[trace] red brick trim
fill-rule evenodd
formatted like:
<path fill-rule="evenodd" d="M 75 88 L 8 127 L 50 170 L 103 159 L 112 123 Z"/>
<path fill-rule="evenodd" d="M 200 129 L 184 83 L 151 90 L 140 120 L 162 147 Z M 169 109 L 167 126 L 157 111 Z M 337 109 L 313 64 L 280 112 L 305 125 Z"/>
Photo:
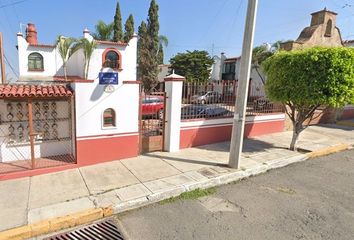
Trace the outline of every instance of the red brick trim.
<path fill-rule="evenodd" d="M 44 72 L 44 69 L 28 69 L 28 72 Z"/>
<path fill-rule="evenodd" d="M 164 82 L 173 82 L 171 81 L 176 82 L 181 82 L 185 81 L 185 78 L 166 78 L 165 77 Z"/>
<path fill-rule="evenodd" d="M 102 54 L 102 67 L 104 67 L 104 64 L 106 60 L 106 56 L 108 52 L 112 51 L 117 53 L 119 57 L 119 64 L 118 68 L 113 68 L 113 70 L 120 71 L 124 70 L 122 68 L 122 56 L 121 54 L 117 49 L 113 48 L 107 48 Z"/>
<path fill-rule="evenodd" d="M 129 81 L 123 81 L 123 84 L 141 84 L 141 81 L 137 81 L 133 80 L 132 81 L 128 80 Z"/>

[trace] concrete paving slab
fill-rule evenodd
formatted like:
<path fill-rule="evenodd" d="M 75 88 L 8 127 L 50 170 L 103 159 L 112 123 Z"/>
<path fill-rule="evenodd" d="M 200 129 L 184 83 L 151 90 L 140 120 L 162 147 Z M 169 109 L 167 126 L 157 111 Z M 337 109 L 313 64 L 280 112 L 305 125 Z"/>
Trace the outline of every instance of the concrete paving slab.
<path fill-rule="evenodd" d="M 81 173 L 84 179 L 91 194 L 95 194 L 105 192 L 110 190 L 127 186 L 139 183 L 139 180 L 119 161 L 114 161 L 112 162 L 104 163 L 80 168 Z M 127 159 L 127 161 L 134 161 L 134 159 Z"/>
<path fill-rule="evenodd" d="M 190 171 L 212 166 L 224 165 L 227 163 L 228 155 L 227 153 L 221 152 L 212 153 L 211 151 L 207 151 L 203 150 L 197 151 L 195 148 L 193 152 L 192 150 L 186 149 L 179 152 L 173 153 L 169 155 L 162 156 L 163 160 L 164 160 L 182 172 Z"/>
<path fill-rule="evenodd" d="M 154 193 L 165 191 L 167 191 L 171 189 L 175 189 L 177 187 L 187 185 L 196 181 L 190 177 L 184 174 L 180 174 L 178 175 L 169 177 L 152 181 L 144 183 L 144 184 L 148 189 Z"/>
<path fill-rule="evenodd" d="M 138 184 L 132 185 L 127 187 L 121 188 L 117 190 L 116 189 L 116 193 L 120 199 L 121 200 L 123 201 L 127 201 L 143 197 L 148 195 L 152 193 L 149 189 L 144 186 L 144 185 L 140 183 Z"/>
<path fill-rule="evenodd" d="M 144 182 L 162 178 L 170 176 L 179 174 L 180 172 L 175 168 L 170 165 L 161 159 L 156 157 L 144 156 L 138 156 L 140 157 L 130 159 L 122 160 L 122 164 L 130 170 L 134 175 L 136 177 L 142 182 Z"/>
<path fill-rule="evenodd" d="M 199 181 L 204 181 L 208 179 L 208 178 L 199 173 L 200 172 L 194 171 L 188 171 L 190 172 L 185 172 L 184 175 L 188 177 L 193 179 L 194 180 L 198 182 Z"/>
<path fill-rule="evenodd" d="M 30 209 L 28 213 L 28 222 L 29 224 L 33 223 L 47 219 L 63 216 L 73 213 L 85 210 L 94 208 L 95 206 L 93 202 L 88 197 L 85 197 L 77 199 L 70 201 L 62 202 L 60 203 L 42 207 L 40 208 Z"/>
<path fill-rule="evenodd" d="M 94 203 L 96 206 L 97 207 L 104 207 L 114 206 L 119 204 L 122 202 L 119 198 L 116 192 L 116 190 L 111 190 L 113 191 L 106 192 L 101 194 L 95 195 L 89 197 Z"/>
<path fill-rule="evenodd" d="M 31 177 L 31 183 L 29 197 L 29 209 L 40 208 L 49 205 L 67 201 L 83 197 L 90 195 L 78 169 L 73 169 L 60 172 L 42 175 Z"/>
<path fill-rule="evenodd" d="M 23 178 L 21 179 L 12 180 L 4 181 L 0 181 L 0 231 L 7 229 L 16 227 L 21 226 L 27 223 L 27 214 L 28 198 L 30 182 L 30 178 Z"/>

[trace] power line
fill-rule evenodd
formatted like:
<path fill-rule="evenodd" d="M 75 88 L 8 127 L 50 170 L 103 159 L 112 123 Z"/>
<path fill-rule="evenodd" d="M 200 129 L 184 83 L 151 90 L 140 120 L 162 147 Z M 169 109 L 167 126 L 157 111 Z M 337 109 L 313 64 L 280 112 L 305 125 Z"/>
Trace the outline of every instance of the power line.
<path fill-rule="evenodd" d="M 23 0 L 19 1 L 13 2 L 6 4 L 0 5 L 0 9 L 3 8 L 16 5 L 26 1 L 29 1 L 27 0 Z"/>
<path fill-rule="evenodd" d="M 8 59 L 5 53 L 4 55 L 5 61 L 12 71 L 14 75 L 18 78 L 19 78 L 19 75 L 18 74 L 8 60 Z"/>

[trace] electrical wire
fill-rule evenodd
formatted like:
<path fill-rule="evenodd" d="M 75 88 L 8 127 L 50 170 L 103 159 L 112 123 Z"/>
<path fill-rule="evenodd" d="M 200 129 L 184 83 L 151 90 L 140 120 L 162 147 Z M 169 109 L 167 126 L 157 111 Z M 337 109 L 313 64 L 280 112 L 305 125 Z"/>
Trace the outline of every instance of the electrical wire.
<path fill-rule="evenodd" d="M 19 78 L 19 74 L 16 72 L 14 68 L 9 61 L 6 55 L 4 54 L 5 61 L 12 71 L 14 75 L 18 78 Z"/>
<path fill-rule="evenodd" d="M 5 4 L 1 5 L 0 4 L 0 9 L 3 8 L 16 5 L 26 1 L 29 1 L 27 0 L 20 0 L 22 1 L 18 1 Z"/>

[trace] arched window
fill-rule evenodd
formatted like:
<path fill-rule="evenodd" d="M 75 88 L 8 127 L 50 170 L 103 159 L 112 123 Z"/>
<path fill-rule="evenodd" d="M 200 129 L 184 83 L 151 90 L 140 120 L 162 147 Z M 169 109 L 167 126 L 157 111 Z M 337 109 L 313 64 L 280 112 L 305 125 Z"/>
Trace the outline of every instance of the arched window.
<path fill-rule="evenodd" d="M 41 54 L 34 52 L 36 53 L 33 53 L 29 54 L 28 59 L 28 70 L 33 71 L 43 71 L 44 69 L 43 58 Z"/>
<path fill-rule="evenodd" d="M 325 37 L 331 37 L 332 33 L 332 20 L 328 20 L 327 23 L 325 35 Z"/>
<path fill-rule="evenodd" d="M 115 127 L 116 125 L 116 120 L 115 111 L 111 108 L 109 108 L 105 110 L 103 114 L 103 126 L 106 127 Z"/>
<path fill-rule="evenodd" d="M 106 67 L 118 70 L 121 69 L 121 54 L 115 49 L 106 49 L 103 54 L 103 67 Z"/>

